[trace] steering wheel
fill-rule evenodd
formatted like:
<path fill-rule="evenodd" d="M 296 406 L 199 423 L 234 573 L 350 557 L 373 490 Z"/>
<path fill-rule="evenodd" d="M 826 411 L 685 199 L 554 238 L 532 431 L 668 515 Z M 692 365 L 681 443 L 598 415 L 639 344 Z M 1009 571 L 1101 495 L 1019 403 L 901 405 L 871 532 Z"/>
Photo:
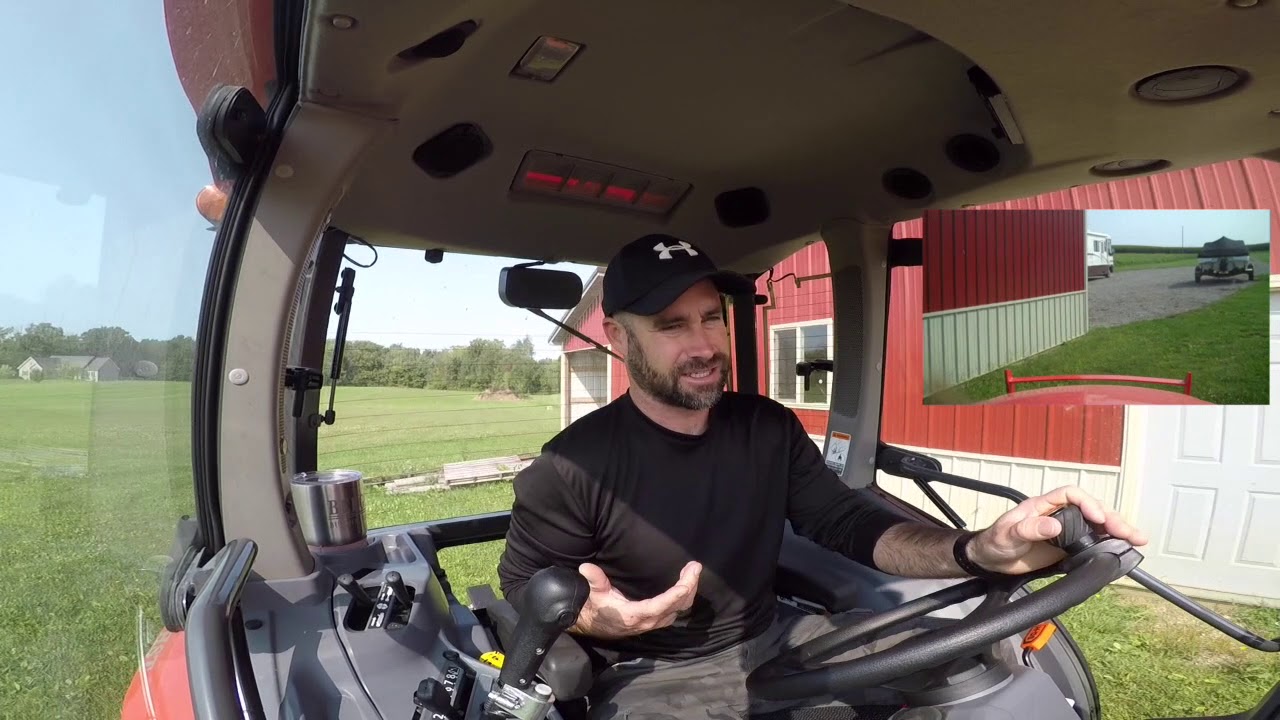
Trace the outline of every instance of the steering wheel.
<path fill-rule="evenodd" d="M 1049 515 L 1061 521 L 1064 530 L 1050 543 L 1066 551 L 1066 558 L 1040 571 L 995 580 L 974 579 L 945 588 L 804 643 L 768 661 L 749 675 L 746 686 L 754 695 L 769 700 L 800 700 L 821 696 L 841 695 L 854 689 L 878 686 L 976 653 L 1005 638 L 1019 634 L 1074 607 L 1137 566 L 1143 558 L 1127 541 L 1096 533 L 1076 506 L 1067 506 Z M 822 661 L 864 643 L 873 636 L 924 615 L 985 594 L 984 602 L 966 617 L 952 625 L 920 633 L 896 645 L 852 660 L 824 665 Z M 1012 602 L 1009 596 L 1031 580 L 1062 574 L 1056 581 Z"/>

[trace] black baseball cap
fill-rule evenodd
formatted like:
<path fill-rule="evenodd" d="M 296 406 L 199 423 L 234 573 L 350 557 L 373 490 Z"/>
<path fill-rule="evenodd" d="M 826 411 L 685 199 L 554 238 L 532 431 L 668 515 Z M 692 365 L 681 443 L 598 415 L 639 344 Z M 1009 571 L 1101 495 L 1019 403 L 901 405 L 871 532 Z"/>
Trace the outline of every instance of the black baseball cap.
<path fill-rule="evenodd" d="M 733 295 L 755 294 L 755 283 L 744 275 L 719 269 L 702 249 L 691 243 L 663 234 L 650 234 L 625 245 L 611 260 L 604 274 L 602 308 L 606 317 L 622 311 L 644 316 L 657 314 L 669 306 L 693 285 L 705 279 L 710 279 L 721 293 Z"/>

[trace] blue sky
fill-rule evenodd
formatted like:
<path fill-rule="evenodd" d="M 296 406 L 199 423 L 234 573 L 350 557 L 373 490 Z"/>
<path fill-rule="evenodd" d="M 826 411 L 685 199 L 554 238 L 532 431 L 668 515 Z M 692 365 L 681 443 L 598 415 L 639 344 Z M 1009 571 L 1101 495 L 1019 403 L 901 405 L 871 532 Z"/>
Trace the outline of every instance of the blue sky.
<path fill-rule="evenodd" d="M 0 327 L 49 322 L 75 334 L 99 325 L 119 325 L 140 339 L 195 334 L 205 269 L 214 235 L 194 208 L 197 192 L 210 181 L 209 167 L 195 134 L 195 114 L 178 81 L 168 42 L 162 4 L 155 0 L 126 0 L 110 3 L 17 3 L 0 29 L 0 66 L 6 68 L 6 88 L 12 101 L 0 116 L 0 309 Z M 501 259 L 450 256 L 440 265 L 426 264 L 419 252 L 383 249 L 374 269 L 358 269 L 350 337 L 420 347 L 445 347 L 479 337 L 498 337 L 511 342 L 528 334 L 540 346 L 553 329 L 546 321 L 500 303 L 496 288 Z M 369 250 L 352 247 L 351 257 L 367 263 Z M 591 268 L 560 265 L 586 276 Z"/>
<path fill-rule="evenodd" d="M 1223 236 L 1243 241 L 1247 244 L 1270 243 L 1270 227 L 1269 210 L 1091 210 L 1086 212 L 1086 227 L 1090 231 L 1111 235 L 1113 244 L 1171 246 L 1197 247 Z"/>
<path fill-rule="evenodd" d="M 527 336 L 533 340 L 537 357 L 558 357 L 558 351 L 545 342 L 555 329 L 549 322 L 524 310 L 508 307 L 499 300 L 497 286 L 500 269 L 515 262 L 510 259 L 446 254 L 441 264 L 427 264 L 421 251 L 380 248 L 376 265 L 369 269 L 356 268 L 355 291 L 348 339 L 370 340 L 384 344 L 398 343 L 411 347 L 446 347 L 465 344 L 475 337 L 492 338 L 513 342 Z M 352 246 L 348 250 L 348 257 L 366 265 L 373 255 L 368 248 Z M 559 264 L 547 268 L 575 271 L 586 281 L 592 270 L 591 266 Z M 557 318 L 564 311 L 548 311 Z M 336 326 L 330 325 L 330 338 Z"/>
<path fill-rule="evenodd" d="M 18 3 L 9 8 L 8 19 L 0 28 L 0 66 L 6 68 L 7 111 L 0 118 L 0 327 L 50 321 L 73 333 L 100 325 L 120 325 L 142 338 L 194 333 L 204 269 L 213 235 L 193 208 L 196 194 L 209 180 L 208 166 L 194 134 L 195 114 L 182 91 L 170 56 L 161 3 L 130 0 L 117 3 Z"/>

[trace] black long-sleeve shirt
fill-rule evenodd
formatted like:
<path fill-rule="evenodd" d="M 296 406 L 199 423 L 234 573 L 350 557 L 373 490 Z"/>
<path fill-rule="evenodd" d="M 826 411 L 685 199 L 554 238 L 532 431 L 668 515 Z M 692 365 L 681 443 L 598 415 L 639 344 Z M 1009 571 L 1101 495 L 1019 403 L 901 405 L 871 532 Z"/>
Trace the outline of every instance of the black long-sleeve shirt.
<path fill-rule="evenodd" d="M 545 445 L 542 454 L 514 480 L 515 500 L 505 550 L 498 569 L 503 594 L 518 608 L 522 589 L 532 574 L 548 565 L 575 568 L 586 561 L 600 566 L 618 590 L 630 599 L 647 599 L 674 585 L 684 564 L 694 559 L 704 566 L 693 607 L 672 626 L 621 640 L 583 639 L 604 656 L 616 660 L 637 657 L 684 659 L 711 653 L 757 635 L 769 626 L 777 606 L 773 586 L 786 519 L 799 534 L 873 568 L 872 550 L 883 531 L 903 518 L 872 505 L 861 492 L 844 485 L 825 463 L 821 453 L 792 411 L 766 397 L 728 393 L 712 410 L 707 431 L 698 437 L 666 430 L 643 414 L 627 394 L 572 424 Z"/>

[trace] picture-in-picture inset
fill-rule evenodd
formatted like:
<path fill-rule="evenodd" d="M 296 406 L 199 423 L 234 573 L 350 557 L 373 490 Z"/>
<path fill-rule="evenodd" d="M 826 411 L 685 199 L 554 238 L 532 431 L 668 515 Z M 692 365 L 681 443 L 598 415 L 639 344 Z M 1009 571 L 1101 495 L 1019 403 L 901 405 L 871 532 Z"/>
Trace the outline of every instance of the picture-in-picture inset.
<path fill-rule="evenodd" d="M 961 210 L 928 212 L 924 218 L 924 398 L 929 405 L 998 404 L 1132 405 L 1265 404 L 1269 402 L 1268 277 L 1270 266 L 1270 213 L 1264 210 Z"/>

